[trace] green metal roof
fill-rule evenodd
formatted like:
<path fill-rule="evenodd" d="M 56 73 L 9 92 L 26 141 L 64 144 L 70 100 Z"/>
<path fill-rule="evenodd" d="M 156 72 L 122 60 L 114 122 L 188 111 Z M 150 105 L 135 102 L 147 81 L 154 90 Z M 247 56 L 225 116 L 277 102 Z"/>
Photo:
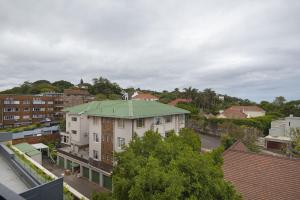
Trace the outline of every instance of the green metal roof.
<path fill-rule="evenodd" d="M 66 108 L 65 107 L 64 111 L 72 114 L 83 114 L 91 116 L 109 117 L 116 118 L 124 118 L 131 119 L 151 117 L 160 116 L 172 115 L 177 114 L 185 114 L 190 113 L 189 111 L 169 105 L 161 103 L 154 101 L 130 100 L 106 100 L 104 101 L 95 101 L 88 103 L 72 107 Z"/>
<path fill-rule="evenodd" d="M 36 150 L 33 146 L 27 143 L 22 143 L 14 145 L 15 147 L 30 157 L 32 157 L 32 156 L 40 154 L 40 151 Z"/>

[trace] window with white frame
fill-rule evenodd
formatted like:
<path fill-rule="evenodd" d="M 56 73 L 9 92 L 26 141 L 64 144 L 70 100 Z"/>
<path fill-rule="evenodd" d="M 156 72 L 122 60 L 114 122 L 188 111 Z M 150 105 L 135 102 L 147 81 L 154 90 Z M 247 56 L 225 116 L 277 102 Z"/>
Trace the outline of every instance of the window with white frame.
<path fill-rule="evenodd" d="M 14 118 L 15 120 L 19 120 L 20 118 L 20 116 L 15 115 Z"/>
<path fill-rule="evenodd" d="M 53 101 L 48 101 L 48 104 L 51 104 L 49 105 L 53 104 Z"/>
<path fill-rule="evenodd" d="M 171 123 L 172 121 L 172 116 L 166 116 L 164 117 L 165 119 L 166 124 L 167 123 Z"/>
<path fill-rule="evenodd" d="M 45 104 L 45 101 L 42 100 L 38 98 L 34 99 L 33 100 L 33 104 Z"/>
<path fill-rule="evenodd" d="M 160 117 L 154 117 L 154 123 L 155 125 L 159 125 L 162 124 L 162 118 Z"/>
<path fill-rule="evenodd" d="M 141 119 L 137 119 L 136 124 L 137 128 L 143 128 L 145 126 L 145 122 L 143 118 L 139 118 Z"/>
<path fill-rule="evenodd" d="M 37 108 L 35 107 L 34 106 L 33 111 L 41 111 L 41 108 Z"/>
<path fill-rule="evenodd" d="M 97 133 L 93 133 L 93 141 L 95 142 L 99 142 L 99 137 Z"/>
<path fill-rule="evenodd" d="M 68 143 L 69 141 L 69 137 L 67 136 L 62 136 L 62 142 L 64 143 Z"/>
<path fill-rule="evenodd" d="M 48 111 L 53 111 L 54 109 L 50 107 L 51 108 L 47 108 Z"/>
<path fill-rule="evenodd" d="M 119 146 L 116 146 L 120 149 L 125 146 L 125 138 L 119 137 L 117 139 L 117 145 Z"/>
<path fill-rule="evenodd" d="M 4 118 L 4 120 L 13 120 L 14 119 L 14 115 L 5 115 Z"/>
<path fill-rule="evenodd" d="M 99 159 L 99 155 L 98 151 L 94 150 L 93 151 L 93 158 L 97 160 Z"/>
<path fill-rule="evenodd" d="M 118 125 L 118 128 L 125 128 L 125 123 L 124 119 L 118 119 L 117 121 Z"/>
<path fill-rule="evenodd" d="M 26 107 L 22 110 L 25 112 L 29 112 L 30 110 L 30 108 Z"/>
<path fill-rule="evenodd" d="M 72 117 L 71 120 L 73 121 L 77 121 L 77 117 Z"/>

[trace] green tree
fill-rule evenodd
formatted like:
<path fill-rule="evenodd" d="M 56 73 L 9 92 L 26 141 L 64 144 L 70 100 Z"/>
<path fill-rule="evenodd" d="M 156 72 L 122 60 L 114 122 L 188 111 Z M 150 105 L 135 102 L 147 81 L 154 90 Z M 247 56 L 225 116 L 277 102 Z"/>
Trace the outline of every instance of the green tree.
<path fill-rule="evenodd" d="M 278 105 L 276 106 L 281 106 L 285 103 L 286 99 L 282 96 L 278 96 L 278 98 L 277 96 L 273 102 L 273 104 Z"/>
<path fill-rule="evenodd" d="M 124 151 L 116 154 L 116 160 L 118 164 L 114 169 L 113 174 L 113 199 L 122 200 L 164 200 L 189 199 L 193 200 L 200 199 L 206 200 L 223 199 L 241 199 L 231 184 L 225 181 L 223 175 L 221 167 L 222 162 L 221 151 L 215 151 L 211 153 L 205 154 L 200 153 L 201 142 L 199 137 L 192 131 L 188 129 L 183 129 L 178 135 L 171 133 L 167 138 L 163 139 L 159 133 L 149 131 L 145 133 L 144 137 L 135 137 Z"/>
<path fill-rule="evenodd" d="M 61 80 L 60 81 L 56 81 L 51 84 L 56 87 L 57 87 L 58 91 L 59 92 L 63 92 L 65 88 L 66 89 L 70 88 L 74 86 L 73 84 L 67 81 Z"/>

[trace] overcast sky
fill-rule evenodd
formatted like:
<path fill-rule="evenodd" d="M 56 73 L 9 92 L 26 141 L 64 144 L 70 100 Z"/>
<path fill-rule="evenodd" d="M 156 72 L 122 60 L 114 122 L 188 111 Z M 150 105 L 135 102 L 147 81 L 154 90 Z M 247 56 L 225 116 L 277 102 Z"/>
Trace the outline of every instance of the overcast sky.
<path fill-rule="evenodd" d="M 57 0 L 0 0 L 0 91 L 20 84 L 25 81 L 34 81 L 40 79 L 46 79 L 52 81 L 64 79 L 77 84 L 81 77 L 87 82 L 91 82 L 92 78 L 101 76 L 106 77 L 124 87 L 140 87 L 145 89 L 172 90 L 176 87 L 181 88 L 192 86 L 201 89 L 212 88 L 218 92 L 258 101 L 265 99 L 270 101 L 276 96 L 282 95 L 290 99 L 300 99 L 300 0 L 204 0 L 187 1 L 177 0 L 99 0 L 95 1 Z"/>

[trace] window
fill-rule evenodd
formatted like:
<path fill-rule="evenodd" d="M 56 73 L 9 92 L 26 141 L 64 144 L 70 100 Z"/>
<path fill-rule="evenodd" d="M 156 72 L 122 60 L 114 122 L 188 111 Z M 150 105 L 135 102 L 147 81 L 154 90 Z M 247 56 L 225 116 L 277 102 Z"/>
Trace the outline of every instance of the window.
<path fill-rule="evenodd" d="M 25 100 L 24 99 L 23 104 L 29 105 L 27 104 L 30 104 L 30 100 Z"/>
<path fill-rule="evenodd" d="M 67 136 L 62 136 L 62 142 L 64 143 L 68 143 L 69 139 L 69 137 Z"/>
<path fill-rule="evenodd" d="M 171 123 L 172 121 L 172 116 L 165 116 L 165 122 L 167 123 Z"/>
<path fill-rule="evenodd" d="M 25 115 L 21 118 L 26 119 L 30 119 L 30 116 L 29 115 Z"/>
<path fill-rule="evenodd" d="M 141 119 L 137 119 L 137 127 L 140 128 L 144 127 L 145 125 L 144 119 L 140 118 Z"/>
<path fill-rule="evenodd" d="M 6 115 L 5 117 L 4 115 L 4 120 L 13 120 L 14 118 L 14 116 L 12 115 Z"/>
<path fill-rule="evenodd" d="M 97 160 L 99 159 L 98 151 L 94 150 L 93 151 L 93 158 Z"/>
<path fill-rule="evenodd" d="M 45 104 L 45 101 L 42 100 L 38 98 L 34 99 L 33 100 L 33 104 Z"/>
<path fill-rule="evenodd" d="M 45 115 L 41 114 L 37 115 L 38 114 L 34 114 L 33 113 L 32 118 L 45 118 Z"/>
<path fill-rule="evenodd" d="M 20 118 L 20 116 L 14 116 L 15 121 L 16 120 L 19 120 Z"/>
<path fill-rule="evenodd" d="M 75 130 L 70 131 L 73 133 L 71 134 L 77 134 L 77 131 Z"/>
<path fill-rule="evenodd" d="M 53 108 L 49 108 L 46 110 L 50 111 L 53 111 Z"/>
<path fill-rule="evenodd" d="M 118 137 L 117 140 L 117 144 L 119 149 L 121 149 L 124 145 L 125 147 L 125 138 Z"/>
<path fill-rule="evenodd" d="M 53 101 L 48 101 L 48 104 L 53 104 Z"/>
<path fill-rule="evenodd" d="M 4 108 L 4 112 L 14 112 L 15 109 L 13 108 Z"/>
<path fill-rule="evenodd" d="M 77 121 L 77 117 L 72 117 L 72 121 Z"/>
<path fill-rule="evenodd" d="M 27 107 L 23 109 L 25 113 L 26 112 L 29 112 L 30 110 L 31 109 Z"/>
<path fill-rule="evenodd" d="M 184 124 L 185 122 L 185 116 L 183 115 L 179 115 L 179 122 L 180 124 Z"/>
<path fill-rule="evenodd" d="M 33 111 L 41 111 L 41 108 L 33 108 Z"/>
<path fill-rule="evenodd" d="M 124 128 L 125 126 L 124 119 L 118 119 L 117 124 L 118 122 L 118 128 Z"/>
<path fill-rule="evenodd" d="M 155 125 L 159 125 L 162 124 L 162 120 L 161 117 L 155 117 L 154 119 L 154 123 Z"/>
<path fill-rule="evenodd" d="M 99 138 L 97 133 L 93 133 L 93 138 L 94 142 L 99 142 Z"/>

